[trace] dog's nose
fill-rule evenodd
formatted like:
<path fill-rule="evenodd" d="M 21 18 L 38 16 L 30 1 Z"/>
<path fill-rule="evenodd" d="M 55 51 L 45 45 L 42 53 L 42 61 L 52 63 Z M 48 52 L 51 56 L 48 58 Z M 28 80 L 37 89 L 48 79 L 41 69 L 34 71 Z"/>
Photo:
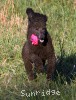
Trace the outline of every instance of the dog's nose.
<path fill-rule="evenodd" d="M 43 36 L 41 39 L 42 40 L 44 40 Z"/>

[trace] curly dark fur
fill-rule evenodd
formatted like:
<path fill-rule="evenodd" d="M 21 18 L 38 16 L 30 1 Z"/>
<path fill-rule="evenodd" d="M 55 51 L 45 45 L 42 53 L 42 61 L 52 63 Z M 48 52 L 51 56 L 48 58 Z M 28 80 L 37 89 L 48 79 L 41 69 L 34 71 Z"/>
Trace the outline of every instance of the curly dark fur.
<path fill-rule="evenodd" d="M 35 67 L 37 72 L 40 73 L 38 72 L 42 72 L 44 71 L 44 67 L 43 66 L 45 65 L 46 59 L 48 63 L 47 68 L 47 79 L 51 79 L 55 69 L 55 62 L 56 62 L 54 50 L 52 43 L 52 40 L 50 36 L 47 31 L 46 26 L 47 16 L 45 15 L 34 12 L 31 8 L 27 8 L 26 12 L 28 16 L 28 25 L 27 36 L 27 40 L 23 47 L 22 54 L 22 56 L 25 66 L 28 76 L 29 79 L 31 80 L 35 78 L 34 76 L 33 65 L 37 66 Z M 31 40 L 30 42 L 30 38 L 31 34 L 35 34 L 38 38 L 39 42 L 38 45 L 32 45 Z M 40 42 L 40 40 L 42 40 L 45 42 Z"/>

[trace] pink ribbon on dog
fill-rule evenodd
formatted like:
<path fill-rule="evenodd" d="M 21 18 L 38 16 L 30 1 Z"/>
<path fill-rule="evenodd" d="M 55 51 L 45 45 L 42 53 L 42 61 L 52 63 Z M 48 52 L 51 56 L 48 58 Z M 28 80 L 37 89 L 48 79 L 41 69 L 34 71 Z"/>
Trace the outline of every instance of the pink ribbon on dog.
<path fill-rule="evenodd" d="M 32 41 L 32 45 L 38 45 L 38 37 L 34 34 L 32 34 L 31 37 L 30 41 L 31 40 Z"/>

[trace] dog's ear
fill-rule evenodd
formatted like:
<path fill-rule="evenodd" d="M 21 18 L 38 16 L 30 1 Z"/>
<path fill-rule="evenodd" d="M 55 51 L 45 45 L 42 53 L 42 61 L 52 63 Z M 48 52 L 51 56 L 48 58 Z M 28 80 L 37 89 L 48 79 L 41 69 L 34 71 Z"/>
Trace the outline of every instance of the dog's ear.
<path fill-rule="evenodd" d="M 34 13 L 34 12 L 31 8 L 27 8 L 26 11 L 27 14 L 29 19 L 31 19 L 33 17 Z"/>

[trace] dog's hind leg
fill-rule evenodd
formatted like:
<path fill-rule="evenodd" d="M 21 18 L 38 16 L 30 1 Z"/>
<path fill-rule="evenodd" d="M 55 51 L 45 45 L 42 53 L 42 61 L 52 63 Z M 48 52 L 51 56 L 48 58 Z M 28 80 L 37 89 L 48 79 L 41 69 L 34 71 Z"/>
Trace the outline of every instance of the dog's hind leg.
<path fill-rule="evenodd" d="M 47 73 L 47 78 L 48 80 L 53 79 L 53 75 L 55 70 L 55 67 L 56 59 L 54 55 L 53 55 L 49 57 L 48 60 Z"/>

